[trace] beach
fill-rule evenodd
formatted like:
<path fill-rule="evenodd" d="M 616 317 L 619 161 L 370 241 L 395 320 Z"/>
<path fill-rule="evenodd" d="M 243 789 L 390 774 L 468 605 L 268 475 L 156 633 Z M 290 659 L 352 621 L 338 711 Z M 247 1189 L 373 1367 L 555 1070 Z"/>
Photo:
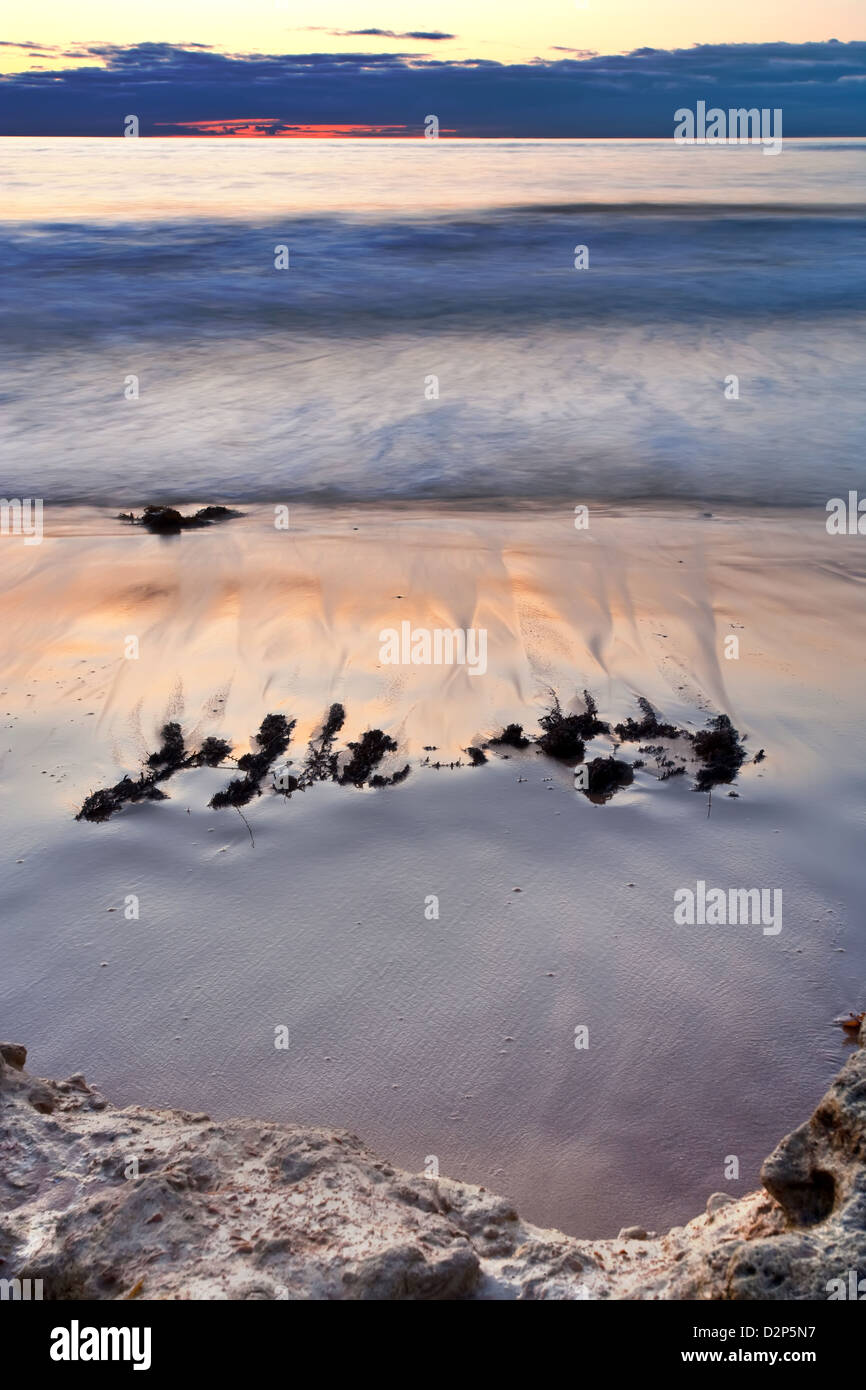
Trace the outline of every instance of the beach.
<path fill-rule="evenodd" d="M 400 1168 L 488 1186 L 535 1224 L 592 1239 L 689 1220 L 713 1192 L 751 1193 L 769 1148 L 816 1104 L 853 1045 L 836 1020 L 862 1005 L 865 956 L 860 868 L 865 775 L 857 752 L 864 669 L 864 558 L 856 524 L 863 451 L 863 137 L 787 138 L 781 159 L 755 146 L 681 147 L 669 139 L 120 140 L 49 137 L 0 138 L 0 257 L 9 271 L 0 322 L 4 506 L 0 542 L 4 930 L 0 1000 L 5 1036 L 25 1040 L 44 1076 L 86 1066 L 113 1101 L 352 1130 Z M 830 499 L 842 498 L 856 525 L 828 528 Z M 715 737 L 729 743 L 722 770 L 697 755 Z"/>
<path fill-rule="evenodd" d="M 0 1000 L 7 1035 L 26 1038 L 43 1074 L 65 1074 L 81 1058 L 113 1099 L 349 1129 L 414 1174 L 434 1155 L 443 1173 L 507 1195 L 527 1220 L 593 1239 L 637 1222 L 658 1229 L 690 1218 L 712 1192 L 749 1193 L 777 1136 L 812 1109 L 850 1049 L 833 1018 L 857 1005 L 866 962 L 858 881 L 864 776 L 855 749 L 864 649 L 864 562 L 856 537 L 828 535 L 824 509 L 593 501 L 581 528 L 572 502 L 516 502 L 506 506 L 424 503 L 291 504 L 287 529 L 274 526 L 280 501 L 242 503 L 240 518 L 176 536 L 152 535 L 103 506 L 47 506 L 41 545 L 6 538 L 2 548 L 4 896 L 9 904 Z M 401 785 L 359 788 L 329 781 L 280 797 L 266 781 L 242 814 L 207 806 L 231 774 L 212 766 L 181 772 L 164 784 L 165 802 L 130 805 L 100 825 L 74 819 L 87 795 L 141 769 L 167 720 L 179 723 L 190 747 L 220 736 L 241 756 L 267 713 L 297 721 L 286 758 L 295 770 L 334 701 L 347 712 L 340 748 L 375 727 L 395 741 L 381 771 L 411 770 Z M 671 724 L 697 732 L 717 713 L 729 714 L 748 752 L 735 782 L 698 793 L 692 774 L 668 778 L 649 754 L 630 784 L 600 805 L 576 790 L 572 765 L 539 752 L 489 745 L 513 721 L 533 733 L 554 699 L 580 712 L 587 690 L 608 723 L 639 717 L 639 696 Z M 697 886 L 782 891 L 781 928 L 676 924 L 674 894 Z M 486 668 L 383 663 L 381 632 L 412 628 L 486 631 Z M 600 734 L 586 752 L 639 762 L 638 745 Z M 225 499 L 186 496 L 182 512 Z M 472 767 L 466 749 L 486 745 L 484 765 Z"/>

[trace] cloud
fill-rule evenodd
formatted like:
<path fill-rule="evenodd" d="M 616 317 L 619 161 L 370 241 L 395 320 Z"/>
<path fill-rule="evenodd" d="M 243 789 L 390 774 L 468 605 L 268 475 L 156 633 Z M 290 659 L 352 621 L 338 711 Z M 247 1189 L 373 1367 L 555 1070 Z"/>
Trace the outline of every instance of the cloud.
<path fill-rule="evenodd" d="M 783 108 L 785 135 L 866 135 L 866 107 L 862 99 L 862 80 L 866 74 L 866 42 L 804 44 L 705 44 L 671 51 L 648 48 L 612 55 L 586 54 L 580 49 L 515 65 L 474 58 L 450 61 L 415 52 L 317 52 L 297 54 L 224 53 L 201 44 L 145 43 L 127 46 L 107 43 L 76 44 L 69 54 L 77 65 L 64 68 L 62 53 L 47 70 L 0 75 L 0 135 L 121 135 L 125 114 L 139 115 L 142 133 L 183 133 L 209 122 L 266 122 L 276 130 L 353 127 L 422 133 L 426 115 L 435 112 L 444 128 L 466 136 L 533 137 L 670 137 L 675 109 L 705 100 L 711 105 Z"/>
<path fill-rule="evenodd" d="M 42 56 L 47 56 L 51 54 L 61 52 L 55 46 L 42 44 L 31 41 L 27 41 L 17 42 L 0 40 L 0 47 L 24 51 L 31 51 Z"/>
<path fill-rule="evenodd" d="M 332 36 L 347 37 L 382 37 L 396 39 L 409 39 L 435 42 L 455 39 L 457 35 L 436 31 L 418 31 L 398 32 L 390 30 L 377 28 L 367 28 L 352 30 L 327 30 Z"/>

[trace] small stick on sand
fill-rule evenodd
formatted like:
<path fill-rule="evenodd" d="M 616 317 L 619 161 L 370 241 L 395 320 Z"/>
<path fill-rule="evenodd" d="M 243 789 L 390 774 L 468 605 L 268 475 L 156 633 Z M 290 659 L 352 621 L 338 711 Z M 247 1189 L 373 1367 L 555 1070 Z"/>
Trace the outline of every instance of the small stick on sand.
<path fill-rule="evenodd" d="M 235 807 L 241 819 L 247 827 L 250 836 L 252 847 L 255 848 L 255 842 L 252 830 L 246 818 L 241 811 L 239 807 Z"/>

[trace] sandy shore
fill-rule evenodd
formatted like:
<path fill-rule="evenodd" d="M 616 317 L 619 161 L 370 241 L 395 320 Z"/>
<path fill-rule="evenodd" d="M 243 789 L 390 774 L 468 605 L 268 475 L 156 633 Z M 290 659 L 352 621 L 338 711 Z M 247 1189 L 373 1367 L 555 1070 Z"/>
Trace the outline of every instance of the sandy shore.
<path fill-rule="evenodd" d="M 2 1009 L 6 1034 L 26 1037 L 49 1073 L 84 1055 L 105 1085 L 133 1100 L 352 1128 L 412 1172 L 437 1155 L 443 1172 L 507 1193 L 530 1221 L 598 1237 L 638 1221 L 658 1227 L 688 1218 L 715 1189 L 747 1193 L 773 1140 L 813 1106 L 846 1053 L 833 1017 L 861 1001 L 866 955 L 858 871 L 866 774 L 852 754 L 861 717 L 866 563 L 856 537 L 828 537 L 821 512 L 701 513 L 682 508 L 592 509 L 589 530 L 575 530 L 573 510 L 292 509 L 289 531 L 274 530 L 274 508 L 257 507 L 223 527 L 161 540 L 90 509 L 49 510 L 41 546 L 2 539 L 4 894 Z M 140 767 L 166 719 L 177 719 L 191 742 L 221 735 L 241 754 L 268 711 L 298 719 L 292 749 L 300 754 L 333 700 L 346 705 L 345 739 L 379 726 L 399 745 L 389 767 L 412 764 L 405 784 L 379 792 L 323 785 L 289 801 L 267 795 L 247 808 L 256 847 L 236 814 L 206 808 L 227 775 L 213 768 L 181 774 L 166 787 L 170 801 L 129 808 L 103 826 L 74 822 L 85 795 Z M 711 811 L 686 777 L 660 784 L 650 766 L 604 807 L 575 793 L 570 769 L 528 752 L 449 772 L 419 766 L 430 744 L 448 762 L 513 720 L 534 729 L 553 688 L 567 705 L 588 687 L 606 721 L 628 717 L 642 694 L 670 721 L 695 730 L 724 710 L 766 761 L 744 767 L 733 798 L 718 790 Z M 698 882 L 784 892 L 784 927 L 775 938 L 750 925 L 714 929 L 674 925 L 673 893 Z M 476 628 L 487 632 L 487 669 L 382 665 L 379 633 L 407 621 L 415 628 Z M 275 1028 L 289 1028 L 290 1048 L 274 1049 Z M 575 1027 L 589 1028 L 589 1049 L 575 1049 Z M 724 1179 L 729 1156 L 739 1158 L 739 1179 Z M 439 897 L 438 919 L 424 917 L 430 894 Z M 724 656 L 729 637 L 739 638 L 738 659 Z"/>
<path fill-rule="evenodd" d="M 783 694 L 807 717 L 823 698 L 843 708 L 862 671 L 862 590 L 866 569 L 857 537 L 829 537 L 820 511 L 704 514 L 685 508 L 593 509 L 588 530 L 575 529 L 572 509 L 500 512 L 291 508 L 289 531 L 275 531 L 273 507 L 254 507 L 241 519 L 208 531 L 164 539 L 122 526 L 108 513 L 76 508 L 48 509 L 44 544 L 27 548 L 17 537 L 4 539 L 3 658 L 11 699 L 43 707 L 51 684 L 61 705 L 83 703 L 95 723 L 82 760 L 88 768 L 119 766 L 151 743 L 162 719 L 181 710 L 190 729 L 225 732 L 238 742 L 255 730 L 265 709 L 283 708 L 299 720 L 297 739 L 307 738 L 331 700 L 343 699 L 349 713 L 348 735 L 377 722 L 399 737 L 409 754 L 434 741 L 448 754 L 511 718 L 545 707 L 548 686 L 569 692 L 589 684 L 609 718 L 634 713 L 634 692 L 642 693 L 675 720 L 695 722 L 703 709 L 725 709 L 735 718 L 760 699 L 767 705 L 764 726 L 770 731 Z M 484 679 L 470 679 L 467 670 L 416 666 L 400 671 L 381 667 L 379 633 L 409 620 L 413 627 L 486 629 L 489 667 Z M 741 659 L 724 660 L 724 637 L 740 634 Z M 124 660 L 126 636 L 138 636 L 139 659 Z M 838 640 L 848 652 L 831 671 Z"/>
<path fill-rule="evenodd" d="M 613 1239 L 591 1242 L 529 1225 L 507 1200 L 476 1185 L 458 1184 L 444 1175 L 412 1175 L 377 1157 L 353 1134 L 249 1120 L 213 1121 L 208 1114 L 113 1106 L 78 1072 L 64 1081 L 41 1080 L 25 1071 L 26 1049 L 0 1042 L 0 1196 L 6 1215 L 0 1231 L 0 1277 L 20 1280 L 21 1297 L 56 1299 L 527 1300 L 550 1299 L 803 1300 L 854 1299 L 866 1252 L 862 1207 L 866 1186 L 862 1147 L 866 1118 L 866 1051 L 851 1057 L 810 1119 L 784 1138 L 761 1168 L 762 1190 L 737 1199 L 718 1191 L 708 1198 L 705 1213 L 660 1236 L 641 1227 L 625 1228 Z"/>

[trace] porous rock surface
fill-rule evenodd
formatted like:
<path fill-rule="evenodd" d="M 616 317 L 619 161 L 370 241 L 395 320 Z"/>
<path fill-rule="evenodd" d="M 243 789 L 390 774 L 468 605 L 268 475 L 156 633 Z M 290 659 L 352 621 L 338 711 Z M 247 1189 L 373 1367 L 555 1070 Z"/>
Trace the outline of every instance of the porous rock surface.
<path fill-rule="evenodd" d="M 762 1167 L 764 1190 L 736 1199 L 712 1193 L 705 1214 L 659 1238 L 640 1227 L 625 1228 L 615 1240 L 587 1241 L 525 1224 L 507 1201 L 477 1186 L 408 1174 L 382 1161 L 350 1133 L 247 1120 L 214 1121 L 205 1114 L 110 1105 L 78 1073 L 63 1081 L 38 1080 L 25 1070 L 26 1049 L 0 1043 L 0 1279 L 41 1279 L 44 1299 L 126 1299 L 826 1299 L 828 1282 L 866 1268 L 866 1050 L 853 1054 L 809 1121 L 784 1139 Z"/>

